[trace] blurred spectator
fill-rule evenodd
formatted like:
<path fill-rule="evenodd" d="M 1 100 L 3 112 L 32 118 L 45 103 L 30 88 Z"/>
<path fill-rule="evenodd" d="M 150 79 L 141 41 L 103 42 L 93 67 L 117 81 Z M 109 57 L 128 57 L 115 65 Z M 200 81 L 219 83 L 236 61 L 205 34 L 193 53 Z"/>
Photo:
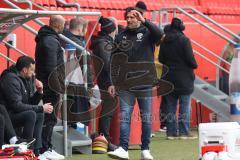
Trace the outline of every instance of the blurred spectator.
<path fill-rule="evenodd" d="M 83 123 L 87 126 L 90 119 L 89 113 L 88 115 L 87 112 L 89 108 L 88 98 L 89 98 L 87 91 L 87 88 L 86 91 L 84 86 L 83 71 L 83 55 L 81 50 L 77 49 L 76 48 L 76 52 L 74 55 L 70 55 L 69 60 L 71 59 L 71 63 L 75 64 L 74 70 L 71 75 L 70 79 L 68 80 L 71 84 L 72 85 L 76 85 L 81 86 L 81 88 L 85 90 L 83 91 L 84 95 L 78 96 L 68 96 L 68 99 L 70 99 L 74 100 L 74 103 L 71 108 L 71 111 L 75 113 L 81 113 L 79 112 L 86 113 L 86 117 L 82 119 L 85 119 Z M 70 27 L 68 33 L 65 32 L 64 35 L 79 45 L 84 48 L 86 47 L 86 44 L 84 39 L 87 31 L 88 23 L 86 20 L 80 17 L 77 17 L 70 20 Z M 88 87 L 92 88 L 93 87 L 92 76 L 92 71 L 90 63 L 90 55 L 87 55 L 88 57 L 87 73 Z M 77 75 L 80 80 L 81 81 L 75 82 L 77 81 L 73 82 L 73 78 L 75 80 Z"/>
<path fill-rule="evenodd" d="M 63 51 L 60 42 L 60 38 L 58 34 L 63 32 L 65 20 L 62 16 L 58 15 L 50 16 L 49 26 L 46 25 L 40 28 L 39 32 L 35 39 L 36 43 L 35 57 L 36 61 L 36 76 L 43 84 L 43 93 L 44 91 L 43 100 L 44 103 L 51 103 L 55 109 L 60 100 L 60 96 L 56 91 L 52 90 L 49 86 L 50 83 L 55 85 L 56 88 L 59 88 L 59 90 L 62 90 L 63 82 L 59 81 L 58 75 L 63 73 L 53 72 L 57 67 L 58 66 L 64 63 L 63 55 Z M 45 114 L 44 121 L 44 126 L 42 134 L 43 142 L 43 147 L 41 152 L 45 154 L 46 156 L 51 157 L 56 157 L 59 159 L 64 159 L 64 156 L 57 154 L 52 148 L 51 140 L 53 128 L 57 122 L 56 114 L 53 112 L 50 114 Z M 56 81 L 53 82 L 47 80 L 53 71 L 52 78 Z"/>
<path fill-rule="evenodd" d="M 44 119 L 43 112 L 48 113 L 52 112 L 53 108 L 50 104 L 38 105 L 43 95 L 43 86 L 41 82 L 34 78 L 35 72 L 35 62 L 32 58 L 25 56 L 21 56 L 23 57 L 18 58 L 17 63 L 4 71 L 1 76 L 0 89 L 1 89 L 2 97 L 14 127 L 16 128 L 23 127 L 23 132 L 21 136 L 26 139 L 32 139 L 33 137 L 37 140 L 34 146 L 34 151 L 37 156 L 39 154 L 39 150 L 42 146 L 42 139 L 41 135 L 42 131 L 43 119 Z M 34 86 L 38 90 L 34 93 Z"/>
<path fill-rule="evenodd" d="M 112 51 L 110 50 L 106 50 L 107 46 L 113 45 L 114 40 L 117 32 L 117 24 L 115 23 L 111 20 L 107 18 L 101 17 L 99 21 L 101 25 L 101 30 L 96 37 L 95 36 L 92 40 L 91 48 L 93 52 L 93 54 L 97 56 L 103 60 L 104 64 L 103 68 L 101 71 L 97 81 L 100 89 L 103 90 L 107 91 L 110 84 L 109 79 L 110 81 L 109 75 L 110 77 L 110 68 L 109 70 L 110 64 L 110 59 Z M 111 143 L 110 142 L 111 138 L 109 134 L 111 120 L 114 112 L 113 113 L 114 109 L 111 105 L 111 101 L 110 101 L 103 96 L 105 95 L 101 95 L 101 99 L 103 99 L 102 104 L 102 108 L 99 121 L 99 133 L 104 135 L 108 141 L 108 151 L 112 151 L 116 149 L 117 147 Z"/>
<path fill-rule="evenodd" d="M 166 123 L 167 113 L 167 109 L 165 103 L 166 105 L 166 101 L 164 96 L 162 96 L 160 107 L 160 112 L 159 110 L 160 116 L 160 120 L 161 124 L 160 127 L 160 131 L 165 132 L 166 130 Z M 160 45 L 163 41 L 167 33 L 171 31 L 171 25 L 169 24 L 165 26 L 164 29 L 164 35 L 159 44 L 159 53 L 157 57 L 159 57 L 159 54 L 161 54 Z M 158 77 L 160 77 L 161 73 L 162 75 L 162 70 L 160 71 L 156 71 L 159 72 L 160 72 Z"/>
<path fill-rule="evenodd" d="M 161 52 L 159 55 L 159 62 L 169 67 L 169 72 L 162 78 L 174 84 L 174 91 L 167 95 L 163 96 L 163 103 L 167 110 L 166 121 L 167 119 L 167 139 L 174 139 L 178 138 L 178 136 L 182 139 L 192 139 L 198 138 L 190 133 L 190 121 L 191 99 L 191 94 L 194 88 L 194 82 L 195 76 L 193 70 L 197 68 L 197 64 L 195 59 L 193 53 L 192 47 L 189 39 L 185 36 L 183 32 L 185 27 L 181 19 L 173 18 L 171 23 L 171 27 L 169 32 L 167 32 L 165 37 L 163 41 L 160 46 Z M 178 124 L 177 126 L 176 114 L 178 103 L 179 100 L 180 106 L 178 120 Z M 179 133 L 176 132 L 179 131 Z"/>

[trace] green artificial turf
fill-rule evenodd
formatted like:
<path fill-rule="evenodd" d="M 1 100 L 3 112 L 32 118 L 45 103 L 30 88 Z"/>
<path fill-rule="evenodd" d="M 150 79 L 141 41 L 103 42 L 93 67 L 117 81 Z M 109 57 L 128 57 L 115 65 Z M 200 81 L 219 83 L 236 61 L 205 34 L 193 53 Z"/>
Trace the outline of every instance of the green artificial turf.
<path fill-rule="evenodd" d="M 161 133 L 157 133 L 155 137 L 151 139 L 151 143 L 150 148 L 151 146 L 151 152 L 154 157 L 155 160 L 198 160 L 198 139 L 194 140 L 166 140 L 166 135 Z M 75 154 L 71 157 L 65 158 L 68 160 L 105 160 L 112 159 L 105 155 L 98 155 L 94 154 L 88 155 L 79 154 Z M 139 160 L 140 158 L 140 148 L 137 144 L 136 146 L 130 146 L 129 152 L 130 160 Z"/>

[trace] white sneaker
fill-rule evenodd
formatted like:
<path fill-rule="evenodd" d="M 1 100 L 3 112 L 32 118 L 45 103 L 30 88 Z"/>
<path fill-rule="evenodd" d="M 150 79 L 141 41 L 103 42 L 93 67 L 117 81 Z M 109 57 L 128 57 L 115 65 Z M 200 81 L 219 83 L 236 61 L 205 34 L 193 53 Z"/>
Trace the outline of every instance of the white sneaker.
<path fill-rule="evenodd" d="M 45 154 L 41 154 L 38 156 L 38 160 L 49 160 L 43 155 Z"/>
<path fill-rule="evenodd" d="M 153 160 L 153 156 L 151 154 L 149 150 L 142 150 L 141 153 L 141 160 Z"/>
<path fill-rule="evenodd" d="M 128 160 L 129 158 L 128 151 L 125 151 L 122 147 L 118 147 L 116 150 L 109 152 L 108 151 L 108 156 L 112 157 L 113 158 L 117 158 L 124 159 Z"/>
<path fill-rule="evenodd" d="M 62 160 L 66 158 L 62 155 L 58 153 L 54 150 L 52 148 L 52 152 L 51 150 L 52 154 L 57 158 L 55 159 Z"/>
<path fill-rule="evenodd" d="M 41 156 L 47 158 L 45 159 L 54 160 L 59 160 L 57 159 L 56 158 L 52 153 L 50 150 L 48 150 L 44 152 Z"/>

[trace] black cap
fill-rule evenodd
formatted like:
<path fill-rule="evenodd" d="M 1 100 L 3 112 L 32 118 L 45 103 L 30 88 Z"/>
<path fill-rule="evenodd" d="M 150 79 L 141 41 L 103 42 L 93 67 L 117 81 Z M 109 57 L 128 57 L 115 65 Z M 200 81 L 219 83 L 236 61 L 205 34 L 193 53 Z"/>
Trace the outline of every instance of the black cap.
<path fill-rule="evenodd" d="M 101 31 L 106 33 L 109 34 L 113 32 L 116 28 L 116 24 L 115 26 L 114 22 L 107 18 L 104 18 L 102 15 L 99 20 L 99 22 L 101 25 Z"/>
<path fill-rule="evenodd" d="M 142 1 L 138 1 L 135 6 L 137 8 L 138 8 L 141 13 L 145 12 L 146 10 L 147 12 L 147 7 L 145 3 Z"/>

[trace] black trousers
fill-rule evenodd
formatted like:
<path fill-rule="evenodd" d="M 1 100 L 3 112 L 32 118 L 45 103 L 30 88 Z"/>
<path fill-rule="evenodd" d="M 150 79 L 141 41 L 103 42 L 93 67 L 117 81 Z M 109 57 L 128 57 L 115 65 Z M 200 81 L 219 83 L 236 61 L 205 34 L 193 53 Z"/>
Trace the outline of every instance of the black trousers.
<path fill-rule="evenodd" d="M 160 121 L 161 125 L 160 128 L 162 128 L 166 127 L 167 117 L 168 117 L 167 114 L 167 105 L 166 107 L 167 103 L 166 105 L 167 102 L 165 96 L 162 96 L 160 107 L 159 115 L 160 113 L 159 117 L 160 115 Z"/>
<path fill-rule="evenodd" d="M 16 133 L 13 127 L 9 114 L 6 109 L 4 105 L 0 105 L 0 114 L 3 116 L 5 125 L 3 129 L 5 137 L 4 138 L 7 142 L 8 143 L 9 143 L 9 139 L 17 135 L 16 134 Z"/>
<path fill-rule="evenodd" d="M 24 127 L 22 132 L 19 136 L 25 139 L 35 138 L 36 140 L 34 145 L 34 149 L 40 149 L 42 146 L 42 137 L 41 137 L 43 122 L 44 118 L 44 114 L 42 113 L 36 113 L 35 111 L 29 110 L 28 111 L 24 111 L 19 113 L 10 113 L 10 115 L 14 128 Z"/>
<path fill-rule="evenodd" d="M 60 95 L 58 94 L 46 87 L 44 91 L 43 102 L 44 103 L 51 103 L 53 106 L 54 107 L 54 111 L 50 114 L 45 113 L 44 124 L 42 134 L 42 148 L 41 152 L 44 152 L 50 148 L 52 148 L 51 137 L 52 137 L 53 129 L 57 122 L 57 117 L 55 112 L 56 110 L 56 108 L 60 100 Z"/>
<path fill-rule="evenodd" d="M 4 130 L 5 124 L 4 117 L 1 113 L 0 116 L 0 148 L 4 143 Z"/>
<path fill-rule="evenodd" d="M 101 90 L 102 107 L 101 114 L 100 112 L 99 125 L 99 133 L 104 135 L 107 140 L 110 141 L 111 139 L 109 132 L 112 118 L 115 110 L 116 110 L 117 104 L 117 98 L 115 97 L 110 96 L 108 92 L 107 94 L 107 91 L 102 92 Z"/>

